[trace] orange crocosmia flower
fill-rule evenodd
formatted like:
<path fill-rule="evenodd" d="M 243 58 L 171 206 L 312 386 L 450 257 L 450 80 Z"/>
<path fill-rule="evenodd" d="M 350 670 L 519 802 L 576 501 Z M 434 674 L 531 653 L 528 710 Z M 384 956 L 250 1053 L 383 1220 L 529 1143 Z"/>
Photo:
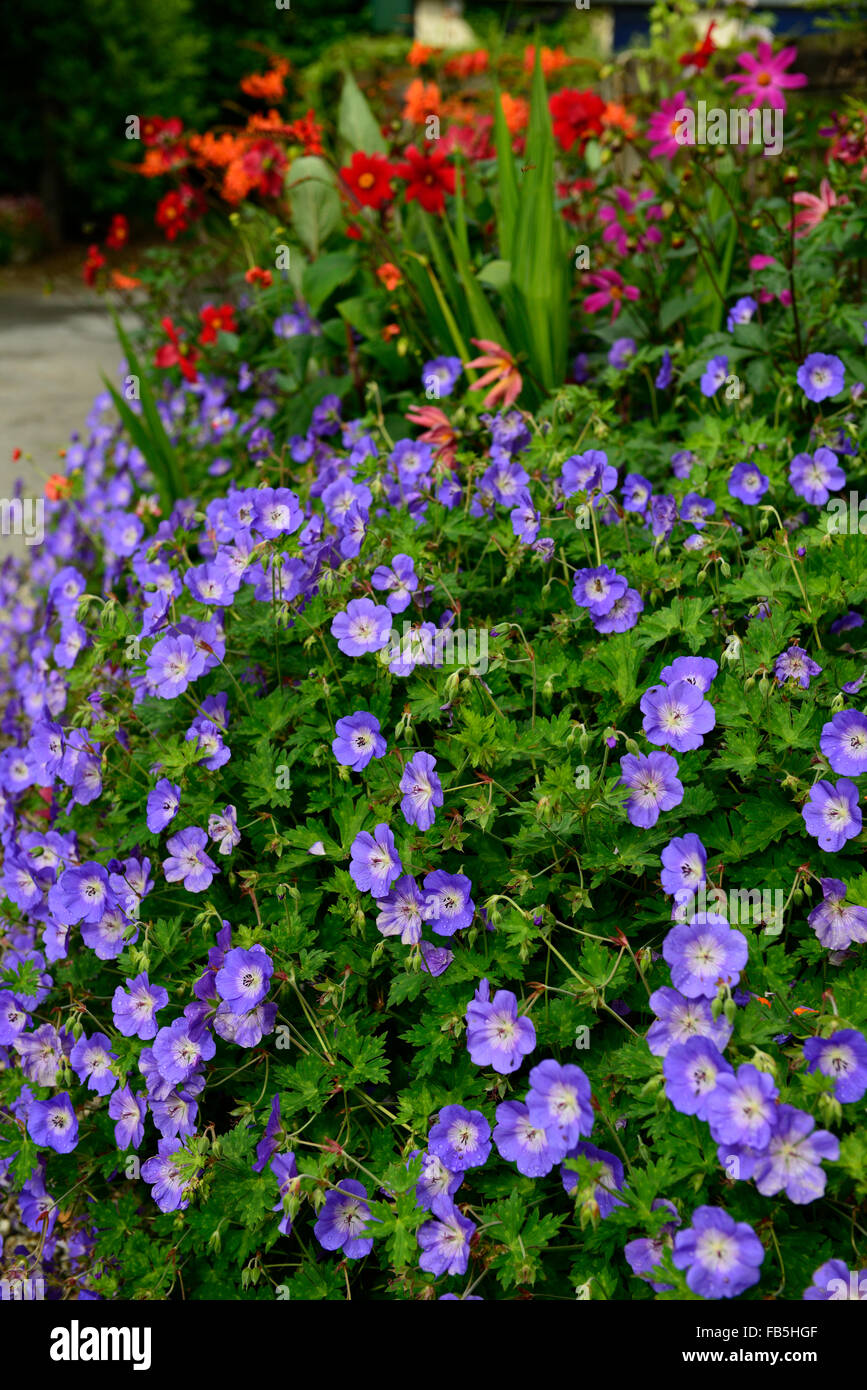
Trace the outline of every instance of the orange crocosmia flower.
<path fill-rule="evenodd" d="M 204 135 L 193 135 L 189 141 L 190 148 L 199 163 L 219 167 L 225 167 L 244 152 L 244 142 L 227 132 L 219 136 L 207 131 Z"/>
<path fill-rule="evenodd" d="M 285 60 L 279 60 L 274 63 L 269 71 L 263 74 L 251 74 L 243 78 L 240 83 L 241 89 L 246 94 L 257 99 L 273 101 L 282 98 L 286 92 L 283 79 L 289 70 L 289 63 Z"/>
<path fill-rule="evenodd" d="M 755 995 L 754 998 L 760 1003 L 769 1008 L 771 1007 L 770 1000 L 762 996 Z"/>
<path fill-rule="evenodd" d="M 155 147 L 145 149 L 144 157 L 137 170 L 139 174 L 147 178 L 153 178 L 161 176 L 166 173 L 167 169 L 165 157 L 165 151 Z"/>
<path fill-rule="evenodd" d="M 228 165 L 221 190 L 221 194 L 225 201 L 233 205 L 240 203 L 255 185 L 257 181 L 255 173 L 250 171 L 245 162 L 244 155 L 240 155 Z"/>
<path fill-rule="evenodd" d="M 526 129 L 529 118 L 529 105 L 523 98 L 514 98 L 504 91 L 500 98 L 501 104 L 507 127 L 510 133 L 514 135 L 519 133 Z"/>
<path fill-rule="evenodd" d="M 442 102 L 439 114 L 443 117 L 447 117 L 452 122 L 462 125 L 476 125 L 479 119 L 476 107 L 472 104 L 453 97 Z"/>
<path fill-rule="evenodd" d="M 55 501 L 60 500 L 68 496 L 72 487 L 72 481 L 63 474 L 55 473 L 50 475 L 45 484 L 45 496 L 50 500 Z"/>
<path fill-rule="evenodd" d="M 400 331 L 399 325 L 395 323 L 392 323 L 385 326 L 382 331 L 382 337 L 385 342 L 388 342 L 395 337 L 399 335 Z"/>
<path fill-rule="evenodd" d="M 154 146 L 145 149 L 144 158 L 136 171 L 145 177 L 157 177 L 183 165 L 188 161 L 189 156 L 187 144 L 182 141 L 169 146 L 161 145 Z"/>
<path fill-rule="evenodd" d="M 118 270 L 111 270 L 110 277 L 113 287 L 122 291 L 129 291 L 140 287 L 142 283 L 140 279 L 126 274 Z"/>
<path fill-rule="evenodd" d="M 414 67 L 419 66 L 428 61 L 433 54 L 438 51 L 432 47 L 420 43 L 416 40 L 412 45 L 407 58 L 407 62 Z"/>
<path fill-rule="evenodd" d="M 635 116 L 628 112 L 624 106 L 618 103 L 608 102 L 601 114 L 601 119 L 604 126 L 620 129 L 627 138 L 631 138 L 635 134 L 637 123 Z"/>
<path fill-rule="evenodd" d="M 393 263 L 387 262 L 379 266 L 375 272 L 377 276 L 389 291 L 393 290 L 401 283 L 403 278 L 399 269 Z"/>
<path fill-rule="evenodd" d="M 805 1014 L 815 1014 L 820 1011 L 804 1006 L 798 1006 L 792 1011 L 797 1017 Z"/>
<path fill-rule="evenodd" d="M 295 121 L 293 134 L 297 141 L 305 146 L 305 155 L 322 155 L 324 151 L 321 139 L 323 127 L 316 122 L 312 108 L 306 112 L 305 116 Z"/>
<path fill-rule="evenodd" d="M 294 133 L 294 125 L 290 122 L 286 122 L 276 109 L 272 109 L 265 113 L 254 113 L 249 117 L 245 130 L 252 133 L 268 132 L 274 134 L 290 135 Z"/>
<path fill-rule="evenodd" d="M 555 49 L 543 46 L 541 50 L 541 64 L 543 75 L 548 76 L 557 71 L 572 64 L 574 60 L 569 57 L 561 46 Z M 536 50 L 534 45 L 529 45 L 525 48 L 524 59 L 524 70 L 531 73 L 535 68 Z"/>
<path fill-rule="evenodd" d="M 420 78 L 416 78 L 410 83 L 405 95 L 405 103 L 402 115 L 403 119 L 419 124 L 424 123 L 429 115 L 439 115 L 441 99 L 440 91 L 436 83 L 425 84 Z"/>

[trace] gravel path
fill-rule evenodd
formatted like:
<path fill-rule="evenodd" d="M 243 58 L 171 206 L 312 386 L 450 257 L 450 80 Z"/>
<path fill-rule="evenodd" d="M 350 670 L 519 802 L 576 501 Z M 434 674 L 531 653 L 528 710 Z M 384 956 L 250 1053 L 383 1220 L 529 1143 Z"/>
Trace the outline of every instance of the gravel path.
<path fill-rule="evenodd" d="M 23 472 L 35 490 L 49 473 L 62 470 L 57 451 L 67 445 L 72 430 L 81 429 L 93 398 L 102 387 L 101 372 L 114 377 L 120 357 L 111 320 L 101 303 L 90 304 L 61 293 L 39 298 L 27 293 L 0 294 L 0 495 L 7 495 L 14 478 Z M 10 456 L 16 447 L 32 458 L 26 469 L 24 458 L 14 465 Z"/>
<path fill-rule="evenodd" d="M 115 381 L 120 356 L 113 325 L 103 298 L 81 285 L 67 259 L 55 267 L 4 268 L 0 275 L 0 501 L 12 498 L 15 479 L 24 478 L 26 496 L 41 496 L 45 480 L 51 473 L 64 471 L 59 451 L 68 445 L 71 431 L 83 429 L 93 398 L 103 387 L 102 372 Z M 0 558 L 11 548 L 20 553 L 23 543 L 21 537 L 0 535 Z M 12 452 L 20 448 L 22 457 L 13 463 Z M 75 272 L 80 258 L 75 254 Z"/>

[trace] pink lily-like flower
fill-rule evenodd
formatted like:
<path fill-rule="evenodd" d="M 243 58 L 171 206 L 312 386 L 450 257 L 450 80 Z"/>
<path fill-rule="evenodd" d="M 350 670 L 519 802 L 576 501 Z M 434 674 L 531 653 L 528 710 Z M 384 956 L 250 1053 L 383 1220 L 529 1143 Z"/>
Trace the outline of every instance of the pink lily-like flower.
<path fill-rule="evenodd" d="M 426 426 L 424 430 L 419 436 L 419 441 L 434 444 L 434 459 L 451 469 L 455 460 L 458 440 L 460 436 L 442 410 L 432 406 L 413 406 L 406 414 L 406 418 L 413 424 Z"/>
<path fill-rule="evenodd" d="M 774 56 L 771 44 L 761 41 L 758 45 L 757 56 L 744 52 L 735 59 L 745 72 L 726 77 L 724 81 L 738 83 L 737 96 L 751 96 L 750 110 L 764 104 L 786 111 L 786 102 L 783 89 L 799 88 L 807 85 L 808 79 L 805 74 L 789 74 L 784 70 L 797 58 L 797 50 L 795 46 L 784 47 Z"/>
<path fill-rule="evenodd" d="M 796 214 L 794 218 L 795 233 L 796 237 L 803 237 L 823 220 L 831 208 L 850 202 L 846 195 L 838 196 L 831 186 L 827 178 L 823 178 L 820 185 L 820 191 L 818 196 L 805 192 L 799 192 L 793 195 L 793 202 L 804 209 Z"/>
<path fill-rule="evenodd" d="M 612 310 L 611 321 L 615 321 L 623 306 L 623 300 L 635 301 L 641 296 L 638 287 L 625 285 L 622 277 L 616 270 L 606 269 L 587 277 L 589 283 L 597 287 L 597 291 L 586 298 L 583 306 L 586 312 L 594 313 L 611 306 Z"/>
<path fill-rule="evenodd" d="M 484 349 L 484 354 L 466 364 L 467 368 L 489 368 L 481 378 L 470 387 L 471 391 L 491 387 L 484 399 L 485 408 L 490 409 L 499 404 L 506 408 L 512 405 L 519 395 L 522 388 L 522 378 L 510 353 L 500 345 L 489 340 L 481 340 L 472 338 L 473 345 Z"/>

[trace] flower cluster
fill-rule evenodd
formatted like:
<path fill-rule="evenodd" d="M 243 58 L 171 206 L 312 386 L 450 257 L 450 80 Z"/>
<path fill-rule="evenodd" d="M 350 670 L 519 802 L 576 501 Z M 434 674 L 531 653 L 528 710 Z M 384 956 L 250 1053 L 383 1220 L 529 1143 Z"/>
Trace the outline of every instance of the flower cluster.
<path fill-rule="evenodd" d="M 168 117 L 142 119 L 143 175 L 166 180 L 156 216 L 169 244 L 142 254 L 141 328 L 123 339 L 122 387 L 102 393 L 45 488 L 43 541 L 0 564 L 0 1194 L 7 1257 L 38 1252 L 54 1294 L 91 1298 L 256 1297 L 279 1276 L 292 1299 L 394 1298 L 594 1298 L 861 1297 L 858 1205 L 867 1177 L 861 1127 L 867 1098 L 867 907 L 861 781 L 867 772 L 861 504 L 867 373 L 863 361 L 861 128 L 854 113 L 833 121 L 830 160 L 810 158 L 809 122 L 787 122 L 785 162 L 746 148 L 683 152 L 677 110 L 715 96 L 759 128 L 803 87 L 791 49 L 726 50 L 723 28 L 651 41 L 672 98 L 637 92 L 627 111 L 582 85 L 565 50 L 441 55 L 420 45 L 371 103 L 347 76 L 335 122 L 283 116 L 290 71 L 281 59 L 242 80 L 243 125 L 196 136 Z M 131 236 L 118 217 L 87 259 L 95 285 Z M 729 220 L 741 179 L 750 187 L 755 216 Z"/>

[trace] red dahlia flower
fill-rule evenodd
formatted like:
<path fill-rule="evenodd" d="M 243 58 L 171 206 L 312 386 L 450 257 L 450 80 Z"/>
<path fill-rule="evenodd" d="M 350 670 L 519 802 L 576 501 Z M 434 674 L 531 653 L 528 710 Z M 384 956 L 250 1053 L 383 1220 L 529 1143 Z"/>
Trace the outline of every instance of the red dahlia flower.
<path fill-rule="evenodd" d="M 107 262 L 98 245 L 94 244 L 89 247 L 86 261 L 82 272 L 85 283 L 88 287 L 93 287 L 98 272 Z"/>
<path fill-rule="evenodd" d="M 558 142 L 565 151 L 570 151 L 577 140 L 579 147 L 579 153 L 583 153 L 584 146 L 589 138 L 602 132 L 603 126 L 601 118 L 607 104 L 593 91 L 579 91 L 567 89 L 553 95 L 550 99 L 549 106 L 553 122 L 553 133 Z"/>
<path fill-rule="evenodd" d="M 170 143 L 177 140 L 181 136 L 183 129 L 182 121 L 177 117 L 165 119 L 161 117 L 142 117 L 140 128 L 142 142 L 147 147 L 151 147 L 161 143 Z"/>
<path fill-rule="evenodd" d="M 180 336 L 171 319 L 165 316 L 161 322 L 169 341 L 158 349 L 154 357 L 154 366 L 167 369 L 177 365 L 188 382 L 193 383 L 199 379 L 194 364 L 199 354 L 195 348 L 181 341 Z"/>
<path fill-rule="evenodd" d="M 167 240 L 172 241 L 187 229 L 193 216 L 202 214 L 200 195 L 196 195 L 189 185 L 183 184 L 179 190 L 172 190 L 161 199 L 155 212 L 155 223 L 163 229 Z"/>
<path fill-rule="evenodd" d="M 380 154 L 371 155 L 358 151 L 353 154 L 350 165 L 340 169 L 340 176 L 351 192 L 358 205 L 379 208 L 391 201 L 394 196 L 390 181 L 396 171 L 386 158 Z"/>
<path fill-rule="evenodd" d="M 221 306 L 206 305 L 200 312 L 200 317 L 203 326 L 198 340 L 200 344 L 204 345 L 215 342 L 220 331 L 236 333 L 237 329 L 233 306 L 228 303 Z"/>
<path fill-rule="evenodd" d="M 426 211 L 440 213 L 444 212 L 446 192 L 453 194 L 455 190 L 455 170 L 447 161 L 445 153 L 437 148 L 429 154 L 423 154 L 411 145 L 406 151 L 407 162 L 398 166 L 396 170 L 397 175 L 407 181 L 406 197 L 408 201 L 419 201 Z"/>
<path fill-rule="evenodd" d="M 257 192 L 263 197 L 275 199 L 281 195 L 285 174 L 288 167 L 288 160 L 282 148 L 275 141 L 263 137 L 255 141 L 242 157 L 241 161 L 246 175 Z"/>
<path fill-rule="evenodd" d="M 712 21 L 709 26 L 702 42 L 692 51 L 678 57 L 678 63 L 682 66 L 687 66 L 704 71 L 710 58 L 716 50 L 716 46 L 713 41 L 711 36 L 717 21 Z"/>
<path fill-rule="evenodd" d="M 127 243 L 129 239 L 129 226 L 127 218 L 122 214 L 115 214 L 112 219 L 106 239 L 106 245 L 112 249 L 122 249 Z"/>

